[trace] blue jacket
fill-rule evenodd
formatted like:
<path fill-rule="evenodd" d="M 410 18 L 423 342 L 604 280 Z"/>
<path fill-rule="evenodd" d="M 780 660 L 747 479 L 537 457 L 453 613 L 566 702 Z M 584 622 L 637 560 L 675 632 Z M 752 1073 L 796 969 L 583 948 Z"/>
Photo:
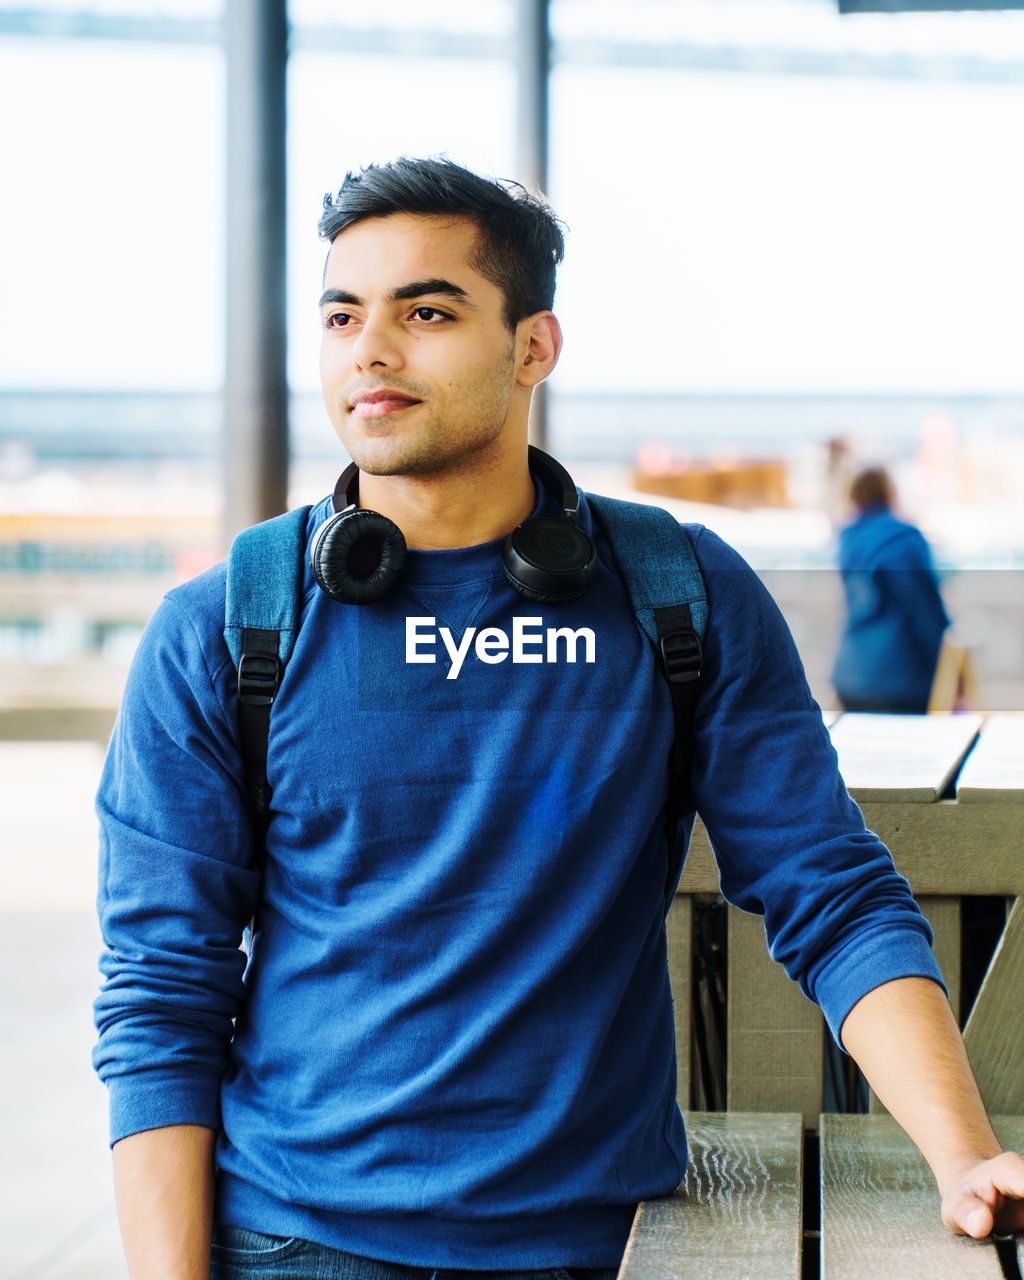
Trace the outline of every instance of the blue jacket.
<path fill-rule="evenodd" d="M 867 509 L 840 533 L 839 560 L 846 600 L 847 614 L 833 673 L 834 686 L 843 703 L 862 709 L 887 709 L 921 713 L 926 710 L 942 637 L 950 622 L 939 591 L 938 581 L 926 540 L 917 528 L 896 518 L 888 508 Z"/>
<path fill-rule="evenodd" d="M 599 574 L 582 600 L 561 607 L 527 603 L 503 579 L 499 541 L 452 551 L 410 551 L 402 584 L 375 606 L 336 605 L 306 575 L 304 620 L 272 716 L 268 766 L 273 797 L 257 944 L 247 972 L 239 940 L 259 892 L 243 798 L 230 658 L 223 640 L 224 565 L 170 593 L 145 632 L 132 669 L 99 792 L 104 986 L 96 1003 L 96 1068 L 111 1090 L 111 1141 L 143 1129 L 188 1122 L 217 1128 L 217 1219 L 401 1263 L 466 1269 L 616 1266 L 639 1198 L 671 1193 L 686 1171 L 686 1133 L 675 1101 L 676 1067 L 665 932 L 667 754 L 674 735 L 670 695 L 601 541 Z M 874 986 L 901 975 L 940 977 L 929 948 L 931 932 L 885 850 L 844 790 L 828 735 L 779 612 L 743 559 L 706 529 L 695 540 L 710 607 L 692 786 L 720 860 L 724 893 L 745 910 L 763 913 L 771 951 L 837 1029 L 853 1004 Z M 460 648 L 470 627 L 487 642 Z M 326 502 L 311 514 L 309 534 L 328 511 Z"/>

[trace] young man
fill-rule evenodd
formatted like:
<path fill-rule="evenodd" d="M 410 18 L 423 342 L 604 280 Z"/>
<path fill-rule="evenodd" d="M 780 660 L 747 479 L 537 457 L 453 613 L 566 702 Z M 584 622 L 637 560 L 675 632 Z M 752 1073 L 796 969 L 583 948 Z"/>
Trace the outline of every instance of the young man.
<path fill-rule="evenodd" d="M 685 1172 L 686 1138 L 675 1100 L 673 1017 L 665 953 L 667 769 L 674 722 L 667 688 L 584 498 L 575 520 L 598 548 L 591 582 L 575 601 L 538 604 L 515 591 L 503 571 L 503 539 L 524 519 L 562 506 L 547 477 L 527 467 L 530 392 L 556 365 L 562 338 L 551 308 L 563 237 L 542 203 L 444 162 L 403 160 L 350 177 L 325 205 L 322 379 L 329 414 L 359 470 L 357 503 L 395 522 L 410 547 L 397 582 L 376 602 L 355 607 L 330 599 L 307 569 L 301 625 L 272 715 L 268 772 L 273 794 L 264 877 L 254 871 L 239 749 L 234 667 L 224 641 L 225 571 L 223 565 L 169 594 L 139 646 L 101 787 L 101 917 L 106 941 L 95 1065 L 109 1086 L 119 1215 L 134 1280 L 207 1276 L 216 1276 L 397 1277 L 614 1275 L 638 1199 L 671 1192 Z M 710 603 L 691 787 L 720 859 L 724 892 L 743 908 L 764 913 L 773 953 L 825 1012 L 831 1027 L 932 1164 L 948 1226 L 980 1236 L 1024 1221 L 1008 1198 L 1024 1194 L 1024 1160 L 998 1152 L 941 988 L 924 918 L 840 783 L 831 746 L 779 613 L 742 559 L 707 530 L 694 535 Z M 642 325 L 617 303 L 609 307 L 609 352 L 642 361 Z M 259 927 L 244 988 L 240 934 L 259 901 Z M 322 501 L 308 520 L 309 543 L 332 510 Z"/>

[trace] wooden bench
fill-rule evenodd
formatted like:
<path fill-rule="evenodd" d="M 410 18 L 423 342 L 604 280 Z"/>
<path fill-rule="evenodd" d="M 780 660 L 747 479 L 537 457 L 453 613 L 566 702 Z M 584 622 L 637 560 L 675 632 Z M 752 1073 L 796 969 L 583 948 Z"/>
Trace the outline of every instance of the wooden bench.
<path fill-rule="evenodd" d="M 812 1275 L 837 1280 L 1004 1280 L 1000 1251 L 1007 1261 L 1016 1246 L 954 1236 L 942 1225 L 934 1180 L 922 1157 L 889 1116 L 821 1116 L 820 1171 L 804 1169 L 803 1125 L 799 1114 L 725 1113 L 688 1113 L 690 1163 L 684 1183 L 673 1196 L 640 1204 L 619 1275 L 621 1280 L 793 1280 Z M 1005 1145 L 1020 1148 L 1024 1141 L 1024 1117 L 996 1117 L 994 1127 Z M 1017 1256 L 1024 1266 L 1024 1244 L 1016 1244 Z"/>
<path fill-rule="evenodd" d="M 674 1198 L 641 1204 L 621 1276 L 800 1277 L 800 1259 L 806 1252 L 801 1205 L 804 1136 L 820 1132 L 822 1181 L 821 1276 L 878 1277 L 1004 1276 L 994 1245 L 953 1238 L 941 1225 L 933 1180 L 922 1160 L 888 1116 L 822 1116 L 825 1029 L 820 1012 L 767 956 L 762 919 L 728 907 L 726 994 L 726 1113 L 691 1112 L 693 1089 L 694 918 L 698 896 L 719 893 L 717 869 L 706 831 L 698 821 L 679 892 L 668 918 L 669 961 L 675 1001 L 680 1106 L 689 1116 L 692 1155 L 687 1180 Z M 989 1112 L 998 1117 L 1004 1142 L 1022 1149 L 1024 1135 L 1024 715 L 893 717 L 841 716 L 830 730 L 844 777 L 868 824 L 885 841 L 934 928 L 936 954 L 958 1016 L 961 1011 L 961 901 L 967 895 L 1002 896 L 1009 901 L 1005 929 L 964 1027 L 965 1042 Z"/>

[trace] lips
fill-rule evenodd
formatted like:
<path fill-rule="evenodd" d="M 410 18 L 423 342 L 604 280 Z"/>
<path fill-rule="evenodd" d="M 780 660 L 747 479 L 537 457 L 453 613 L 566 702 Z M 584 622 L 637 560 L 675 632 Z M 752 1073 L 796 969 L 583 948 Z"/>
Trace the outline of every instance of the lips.
<path fill-rule="evenodd" d="M 374 418 L 396 413 L 420 403 L 420 401 L 403 393 L 386 389 L 359 394 L 350 401 L 352 414 L 364 418 Z"/>

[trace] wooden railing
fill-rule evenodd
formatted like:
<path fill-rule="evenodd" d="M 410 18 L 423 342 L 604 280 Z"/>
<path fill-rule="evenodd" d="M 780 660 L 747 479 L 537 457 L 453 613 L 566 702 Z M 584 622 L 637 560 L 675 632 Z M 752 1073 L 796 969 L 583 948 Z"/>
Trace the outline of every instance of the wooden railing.
<path fill-rule="evenodd" d="M 922 717 L 846 715 L 830 728 L 844 777 L 868 824 L 891 849 L 897 869 L 906 876 L 935 932 L 935 953 L 949 989 L 952 1008 L 959 1011 L 961 975 L 961 901 L 968 895 L 1004 896 L 1012 902 L 1003 936 L 964 1029 L 971 1059 L 989 1109 L 1008 1115 L 1024 1112 L 1024 715 Z M 727 1025 L 727 1110 L 799 1111 L 807 1128 L 816 1129 L 822 1108 L 824 1027 L 820 1012 L 767 956 L 762 918 L 728 908 Z M 706 831 L 698 820 L 678 894 L 669 916 L 669 956 L 676 1010 L 679 1101 L 684 1110 L 691 1105 L 693 937 L 694 896 L 719 892 L 718 872 Z"/>
<path fill-rule="evenodd" d="M 621 1275 L 632 1280 L 671 1276 L 792 1280 L 818 1271 L 824 1280 L 928 1280 L 1013 1275 L 1014 1245 L 954 1238 L 940 1224 L 935 1183 L 921 1158 L 889 1116 L 822 1116 L 825 1030 L 820 1012 L 768 957 L 761 918 L 727 908 L 726 1025 L 726 1112 L 692 1113 L 695 897 L 719 892 L 718 874 L 707 833 L 698 821 L 680 888 L 668 919 L 669 959 L 675 1002 L 680 1105 L 687 1114 L 692 1157 L 686 1181 L 675 1196 L 641 1205 Z M 972 894 L 1007 899 L 1006 925 L 962 1030 L 984 1099 L 1007 1146 L 1024 1147 L 1024 715 L 898 717 L 842 716 L 830 729 L 844 778 L 869 827 L 885 841 L 935 930 L 935 950 L 955 1012 L 961 1010 L 961 905 Z M 807 1227 L 805 1150 L 818 1150 L 813 1134 L 820 1138 L 820 1223 Z"/>

